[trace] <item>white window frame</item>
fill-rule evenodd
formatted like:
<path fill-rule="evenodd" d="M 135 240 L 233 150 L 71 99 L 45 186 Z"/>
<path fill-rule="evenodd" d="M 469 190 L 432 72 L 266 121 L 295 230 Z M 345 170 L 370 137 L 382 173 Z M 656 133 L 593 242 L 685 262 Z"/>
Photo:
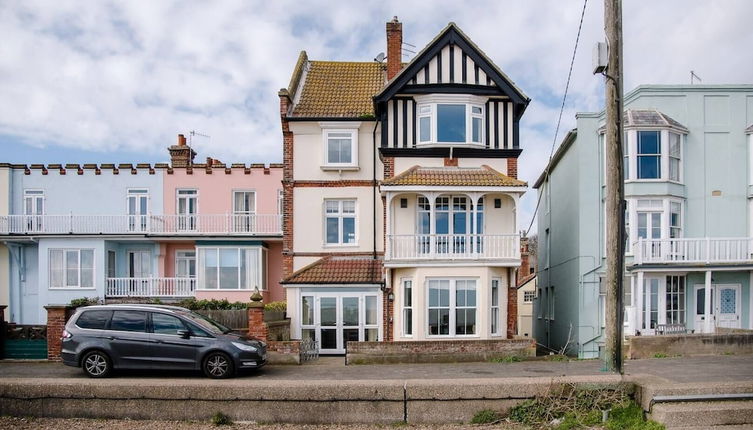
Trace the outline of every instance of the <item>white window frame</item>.
<path fill-rule="evenodd" d="M 466 146 L 485 147 L 485 132 L 484 121 L 487 115 L 486 108 L 487 98 L 477 96 L 444 94 L 441 95 L 433 94 L 432 95 L 416 96 L 417 116 L 416 123 L 418 138 L 418 146 L 428 145 L 439 146 Z M 438 141 L 438 105 L 465 105 L 465 141 L 459 142 L 442 142 Z M 421 118 L 430 117 L 430 132 L 429 140 L 421 140 Z M 473 141 L 473 118 L 481 118 L 479 134 L 479 141 Z M 473 107 L 482 109 L 480 114 L 473 113 Z"/>
<path fill-rule="evenodd" d="M 322 155 L 322 163 L 321 165 L 323 169 L 337 170 L 356 169 L 359 167 L 358 160 L 358 128 L 324 128 L 322 134 L 323 138 Z M 350 162 L 340 162 L 338 163 L 329 161 L 328 153 L 330 136 L 334 134 L 350 134 L 351 158 Z"/>
<path fill-rule="evenodd" d="M 426 338 L 476 338 L 480 337 L 481 325 L 479 324 L 480 308 L 479 291 L 481 290 L 480 285 L 480 278 L 468 277 L 427 277 L 425 280 L 425 322 Z M 442 334 L 434 335 L 430 334 L 429 321 L 429 312 L 430 308 L 429 295 L 429 285 L 430 281 L 449 281 L 449 334 L 444 335 Z M 456 317 L 456 310 L 459 309 L 456 304 L 456 281 L 472 281 L 475 283 L 476 301 L 475 309 L 476 323 L 476 333 L 472 334 L 463 334 L 459 335 L 455 333 Z M 463 306 L 460 309 L 470 309 L 471 307 Z M 445 308 L 439 306 L 430 309 Z"/>
<path fill-rule="evenodd" d="M 502 285 L 501 278 L 495 277 L 491 279 L 490 290 L 490 297 L 489 301 L 490 307 L 490 315 L 489 313 L 490 323 L 489 327 L 491 336 L 501 336 L 501 315 L 500 306 L 502 294 Z M 496 287 L 497 299 L 496 306 L 494 300 L 494 291 Z"/>
<path fill-rule="evenodd" d="M 197 291 L 253 291 L 256 285 L 261 292 L 267 289 L 266 277 L 267 273 L 265 265 L 266 256 L 262 255 L 268 251 L 264 246 L 197 246 L 196 253 Z M 220 257 L 219 252 L 223 249 L 231 249 L 236 250 L 238 257 L 238 282 L 239 288 L 235 289 L 224 288 L 220 288 L 220 274 L 219 265 Z M 240 250 L 258 250 L 256 258 L 257 269 L 256 274 L 256 279 L 247 279 L 248 286 L 244 287 L 241 283 L 241 259 Z M 206 252 L 216 251 L 217 265 L 216 284 L 218 288 L 206 288 L 205 258 Z M 253 262 L 253 259 L 248 260 Z"/>
<path fill-rule="evenodd" d="M 176 250 L 175 255 L 175 277 L 180 277 L 178 274 L 178 269 L 181 262 L 186 262 L 187 265 L 193 259 L 195 275 L 191 278 L 190 274 L 185 278 L 195 279 L 198 275 L 198 254 L 195 249 L 191 250 L 184 249 L 182 250 Z M 192 257 L 187 255 L 188 253 L 192 253 L 194 255 Z"/>
<path fill-rule="evenodd" d="M 536 292 L 534 291 L 524 291 L 523 294 L 523 302 L 526 303 L 533 303 L 536 297 Z"/>
<path fill-rule="evenodd" d="M 50 248 L 48 251 L 48 284 L 50 290 L 96 290 L 96 253 L 94 248 Z M 92 254 L 91 281 L 91 287 L 82 287 L 82 262 L 81 255 L 82 251 L 90 251 Z M 78 263 L 76 270 L 78 280 L 77 285 L 67 285 L 67 260 L 69 251 L 77 253 Z M 63 286 L 52 286 L 53 278 L 52 256 L 53 252 L 62 252 L 62 276 Z"/>
<path fill-rule="evenodd" d="M 683 153 L 683 135 L 676 132 L 670 131 L 668 132 L 667 147 L 667 162 L 668 166 L 667 171 L 667 178 L 670 182 L 683 183 L 683 171 L 682 167 L 683 165 L 682 161 Z M 677 136 L 678 153 L 676 157 L 672 155 L 672 136 Z M 677 178 L 672 178 L 672 169 L 671 164 L 673 159 L 677 161 Z"/>
<path fill-rule="evenodd" d="M 283 215 L 284 209 L 284 190 L 282 189 L 278 189 L 277 192 L 277 214 L 279 215 Z"/>
<path fill-rule="evenodd" d="M 352 198 L 324 199 L 322 211 L 323 211 L 323 247 L 357 247 L 359 242 L 358 225 L 358 204 L 357 199 Z M 353 234 L 354 238 L 353 242 L 343 242 L 343 218 L 353 218 L 354 230 Z M 338 222 L 337 241 L 331 243 L 327 241 L 327 218 L 337 218 Z M 336 213 L 327 213 L 327 202 L 337 202 L 338 210 Z M 344 212 L 344 202 L 353 202 L 353 214 Z"/>
<path fill-rule="evenodd" d="M 414 299 L 413 294 L 415 290 L 413 286 L 413 278 L 401 278 L 401 285 L 402 310 L 401 315 L 402 321 L 401 328 L 403 337 L 413 337 L 414 333 L 415 320 L 413 311 L 414 307 Z M 411 323 L 409 328 L 407 324 L 408 319 L 406 315 L 411 314 Z M 410 289 L 410 297 L 406 290 Z"/>
<path fill-rule="evenodd" d="M 660 224 L 661 228 L 660 239 L 670 239 L 672 226 L 671 222 L 672 204 L 679 205 L 679 236 L 676 238 L 684 238 L 684 227 L 685 207 L 684 200 L 673 196 L 636 196 L 627 200 L 629 221 L 628 226 L 630 231 L 627 234 L 630 239 L 630 246 L 629 253 L 633 253 L 632 244 L 639 240 L 638 233 L 638 213 L 660 213 Z M 650 200 L 662 203 L 661 204 L 649 205 L 639 205 L 640 202 L 644 202 Z"/>

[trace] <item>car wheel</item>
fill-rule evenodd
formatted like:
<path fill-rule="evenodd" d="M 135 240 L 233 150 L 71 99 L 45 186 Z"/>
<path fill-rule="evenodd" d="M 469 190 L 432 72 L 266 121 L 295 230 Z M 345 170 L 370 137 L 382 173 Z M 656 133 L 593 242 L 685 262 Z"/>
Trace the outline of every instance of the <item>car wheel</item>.
<path fill-rule="evenodd" d="M 222 379 L 231 377 L 234 372 L 234 367 L 231 359 L 227 354 L 220 352 L 212 352 L 204 359 L 203 370 L 207 377 L 215 379 Z"/>
<path fill-rule="evenodd" d="M 92 378 L 103 378 L 109 376 L 112 370 L 112 363 L 109 357 L 103 351 L 90 351 L 82 358 L 82 369 L 86 375 Z"/>

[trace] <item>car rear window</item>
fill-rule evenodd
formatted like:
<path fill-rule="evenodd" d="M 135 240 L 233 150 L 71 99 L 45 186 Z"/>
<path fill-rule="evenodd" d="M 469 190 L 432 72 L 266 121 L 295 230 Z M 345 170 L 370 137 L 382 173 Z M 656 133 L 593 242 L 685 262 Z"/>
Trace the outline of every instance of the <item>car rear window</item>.
<path fill-rule="evenodd" d="M 112 315 L 113 311 L 103 310 L 89 310 L 81 313 L 76 322 L 76 324 L 79 328 L 90 329 L 105 329 Z"/>
<path fill-rule="evenodd" d="M 110 325 L 110 330 L 137 332 L 146 332 L 146 312 L 136 311 L 114 311 Z"/>

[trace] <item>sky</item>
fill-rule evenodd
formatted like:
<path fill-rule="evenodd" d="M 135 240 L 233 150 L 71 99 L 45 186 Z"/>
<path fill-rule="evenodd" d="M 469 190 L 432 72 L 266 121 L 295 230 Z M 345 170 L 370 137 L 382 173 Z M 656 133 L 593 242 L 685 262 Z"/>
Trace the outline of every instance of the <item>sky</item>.
<path fill-rule="evenodd" d="M 369 61 L 386 49 L 385 22 L 397 15 L 403 24 L 403 40 L 421 49 L 452 20 L 533 100 L 521 120 L 519 177 L 532 185 L 546 164 L 554 141 L 558 145 L 568 130 L 575 126 L 575 112 L 603 110 L 604 77 L 591 74 L 592 46 L 603 39 L 603 1 L 588 1 L 562 125 L 556 138 L 555 129 L 583 4 L 583 0 L 475 1 L 320 1 L 157 1 L 135 0 L 86 2 L 74 1 L 3 0 L 0 9 L 0 162 L 25 163 L 164 162 L 169 159 L 166 147 L 174 143 L 179 132 L 191 136 L 200 161 L 209 156 L 228 162 L 281 162 L 282 149 L 277 90 L 287 86 L 299 51 L 306 50 L 310 59 Z M 624 89 L 628 91 L 640 84 L 689 84 L 691 69 L 707 84 L 753 84 L 753 33 L 750 29 L 753 0 L 623 0 L 624 63 Z M 532 220 L 537 192 L 531 188 L 520 202 L 518 229 L 526 229 Z"/>

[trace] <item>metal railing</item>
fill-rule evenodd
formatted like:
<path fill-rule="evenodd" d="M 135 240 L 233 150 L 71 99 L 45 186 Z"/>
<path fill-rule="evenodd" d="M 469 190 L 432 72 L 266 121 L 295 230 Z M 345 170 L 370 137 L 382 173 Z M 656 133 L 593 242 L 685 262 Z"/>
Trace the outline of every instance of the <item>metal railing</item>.
<path fill-rule="evenodd" d="M 38 234 L 133 234 L 210 235 L 214 234 L 229 235 L 282 235 L 282 216 L 275 214 L 215 214 L 179 215 L 71 215 L 14 215 L 0 216 L 0 235 L 17 234 L 33 235 Z"/>
<path fill-rule="evenodd" d="M 470 234 L 416 234 L 414 235 L 388 235 L 387 260 L 458 259 L 464 260 L 483 259 L 520 259 L 520 238 L 518 234 L 502 235 Z"/>
<path fill-rule="evenodd" d="M 150 277 L 146 278 L 106 278 L 106 297 L 193 297 L 196 289 L 196 278 L 177 278 L 155 277 Z"/>
<path fill-rule="evenodd" d="M 305 362 L 317 360 L 319 356 L 319 349 L 318 342 L 312 339 L 305 339 L 300 342 L 300 358 L 301 362 Z"/>
<path fill-rule="evenodd" d="M 641 239 L 633 244 L 634 250 L 634 261 L 635 265 L 656 263 L 661 264 L 684 263 L 698 263 L 702 264 L 719 263 L 730 263 L 753 262 L 753 238 L 749 237 L 741 238 L 707 238 Z"/>

